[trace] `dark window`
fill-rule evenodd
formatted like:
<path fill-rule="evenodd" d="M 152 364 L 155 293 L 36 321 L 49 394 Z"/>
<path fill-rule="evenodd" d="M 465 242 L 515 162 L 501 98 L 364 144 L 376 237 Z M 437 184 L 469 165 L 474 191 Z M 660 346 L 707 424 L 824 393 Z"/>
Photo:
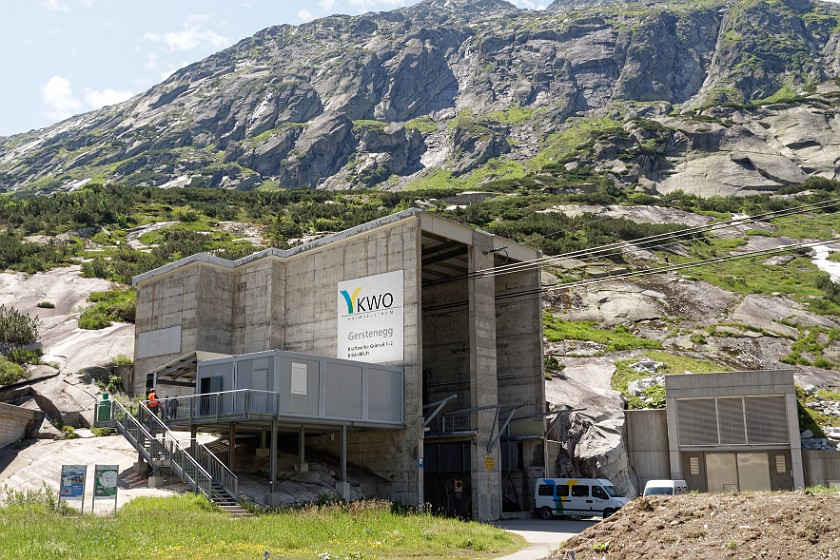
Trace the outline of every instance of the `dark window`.
<path fill-rule="evenodd" d="M 602 499 L 608 499 L 608 496 L 606 492 L 603 488 L 599 487 L 595 486 L 597 487 L 592 487 L 592 497 Z"/>
<path fill-rule="evenodd" d="M 557 487 L 557 496 L 563 497 L 567 497 L 569 494 L 569 486 L 567 485 L 562 485 Z"/>
<path fill-rule="evenodd" d="M 538 490 L 538 495 L 543 496 L 553 496 L 554 494 L 554 486 L 544 485 L 539 485 Z"/>
<path fill-rule="evenodd" d="M 585 485 L 573 485 L 572 488 L 571 495 L 574 497 L 589 497 L 589 486 Z"/>

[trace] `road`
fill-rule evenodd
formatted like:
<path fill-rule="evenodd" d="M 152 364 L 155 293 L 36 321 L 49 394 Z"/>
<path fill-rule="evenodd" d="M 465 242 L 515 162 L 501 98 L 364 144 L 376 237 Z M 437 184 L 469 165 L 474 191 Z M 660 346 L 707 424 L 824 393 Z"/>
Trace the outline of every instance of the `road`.
<path fill-rule="evenodd" d="M 556 519 L 547 521 L 538 519 L 527 519 L 507 520 L 496 522 L 495 525 L 520 535 L 528 541 L 529 546 L 513 554 L 496 559 L 499 560 L 539 560 L 546 557 L 550 552 L 558 548 L 561 543 L 571 537 L 578 534 L 587 528 L 601 521 L 597 518 L 592 520 L 560 520 Z"/>

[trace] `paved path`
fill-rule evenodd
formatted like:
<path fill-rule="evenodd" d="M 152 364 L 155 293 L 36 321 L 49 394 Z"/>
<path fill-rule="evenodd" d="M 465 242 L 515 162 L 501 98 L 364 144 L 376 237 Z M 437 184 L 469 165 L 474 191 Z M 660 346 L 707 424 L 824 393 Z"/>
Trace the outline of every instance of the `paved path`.
<path fill-rule="evenodd" d="M 515 553 L 496 559 L 500 560 L 539 560 L 544 558 L 552 551 L 557 549 L 562 542 L 600 521 L 599 519 L 589 520 L 552 520 L 548 521 L 535 519 L 526 519 L 524 520 L 512 520 L 498 521 L 495 525 L 520 535 L 528 541 L 529 546 Z"/>

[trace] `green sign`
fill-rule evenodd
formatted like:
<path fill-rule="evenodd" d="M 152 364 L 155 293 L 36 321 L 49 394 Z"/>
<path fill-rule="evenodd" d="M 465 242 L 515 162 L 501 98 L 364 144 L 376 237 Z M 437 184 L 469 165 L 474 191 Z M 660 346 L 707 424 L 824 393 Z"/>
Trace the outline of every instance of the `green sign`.
<path fill-rule="evenodd" d="M 94 499 L 105 498 L 116 499 L 119 465 L 96 465 L 94 479 Z"/>

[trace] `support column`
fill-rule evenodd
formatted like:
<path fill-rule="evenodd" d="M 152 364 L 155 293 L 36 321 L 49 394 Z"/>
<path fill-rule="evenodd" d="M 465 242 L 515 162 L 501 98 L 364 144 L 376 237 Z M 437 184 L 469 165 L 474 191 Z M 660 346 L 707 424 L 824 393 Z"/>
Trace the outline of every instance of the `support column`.
<path fill-rule="evenodd" d="M 347 454 L 347 428 L 343 424 L 341 428 L 340 455 L 340 481 L 337 485 L 337 490 L 342 499 L 346 501 L 350 501 L 350 486 L 347 480 L 347 462 L 346 458 Z"/>
<path fill-rule="evenodd" d="M 236 432 L 236 424 L 232 422 L 229 426 L 229 438 L 228 461 L 228 467 L 233 473 L 235 462 L 235 454 Z"/>
<path fill-rule="evenodd" d="M 298 462 L 295 467 L 297 472 L 308 472 L 308 464 L 305 460 L 305 428 L 300 428 L 299 435 L 299 449 Z"/>
<path fill-rule="evenodd" d="M 269 507 L 275 507 L 280 505 L 279 495 L 275 493 L 276 480 L 277 476 L 277 420 L 271 421 L 271 429 L 269 439 L 270 452 L 269 467 L 269 491 L 264 500 Z"/>
<path fill-rule="evenodd" d="M 189 452 L 192 457 L 196 456 L 197 431 L 197 426 L 193 425 L 190 430 L 190 448 Z"/>
<path fill-rule="evenodd" d="M 470 395 L 472 408 L 492 407 L 498 404 L 497 355 L 496 350 L 496 325 L 495 276 L 491 274 L 475 274 L 479 271 L 493 269 L 495 256 L 492 236 L 476 231 L 473 235 L 473 244 L 469 251 L 469 270 L 471 274 L 469 286 Z M 488 450 L 488 446 L 497 428 L 496 409 L 488 408 L 472 412 L 472 425 L 476 432 L 471 449 L 471 486 L 473 518 L 478 521 L 492 521 L 501 518 L 501 463 L 498 443 Z"/>
<path fill-rule="evenodd" d="M 263 459 L 269 457 L 269 453 L 270 451 L 267 442 L 267 435 L 268 435 L 266 431 L 260 431 L 260 442 L 259 446 L 256 450 L 256 457 Z"/>

